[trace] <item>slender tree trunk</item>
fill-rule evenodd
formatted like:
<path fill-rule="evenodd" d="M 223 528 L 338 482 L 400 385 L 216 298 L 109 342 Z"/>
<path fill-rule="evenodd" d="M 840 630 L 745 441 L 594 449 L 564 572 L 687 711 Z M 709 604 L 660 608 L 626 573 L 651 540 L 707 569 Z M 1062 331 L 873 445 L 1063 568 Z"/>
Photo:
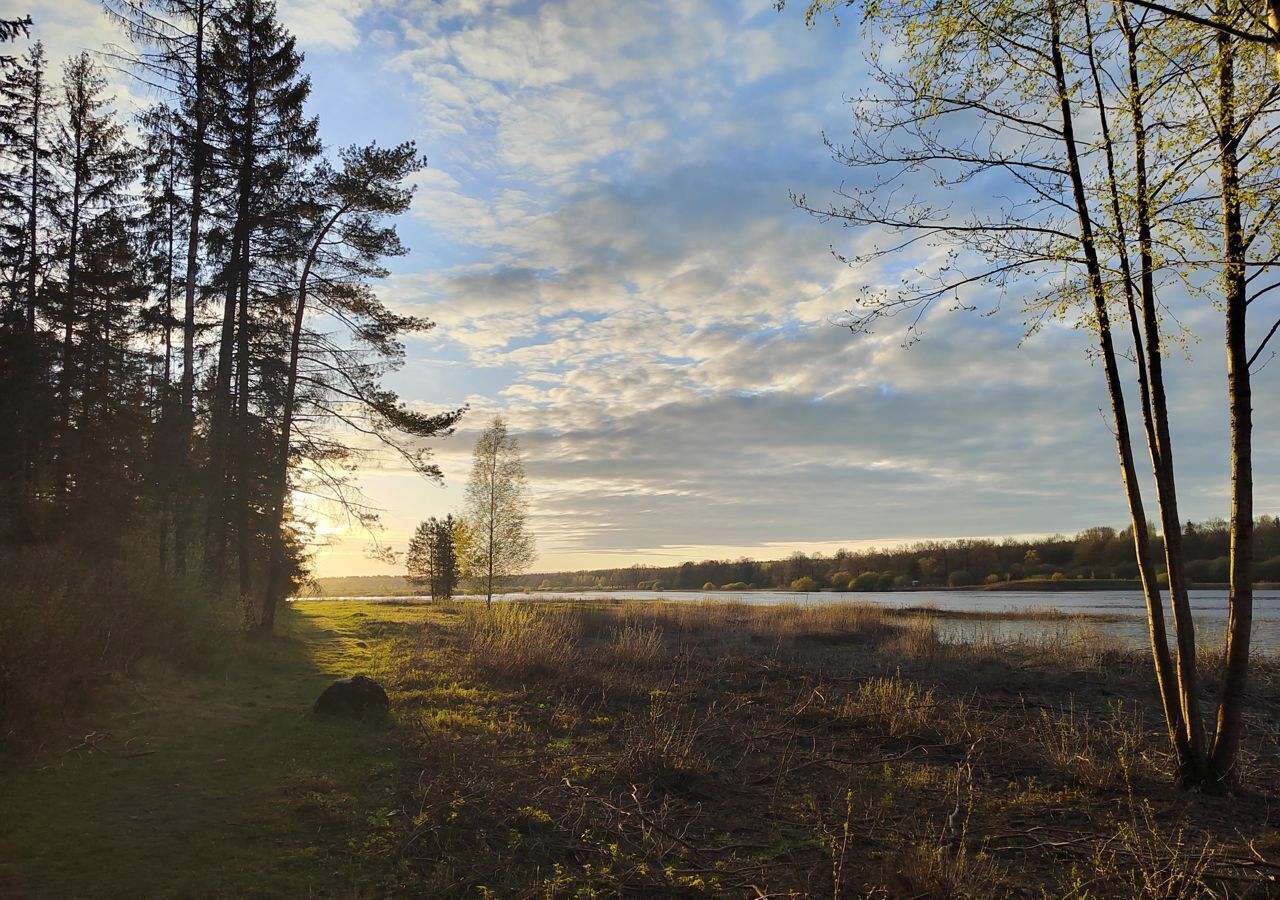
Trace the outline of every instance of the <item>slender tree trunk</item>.
<path fill-rule="evenodd" d="M 1087 275 L 1110 402 L 1123 484 L 1131 515 L 1136 557 L 1147 607 L 1155 670 L 1164 709 L 1179 760 L 1179 777 L 1184 783 L 1198 779 L 1201 769 L 1202 749 L 1178 737 L 1186 733 L 1179 688 L 1167 641 L 1162 601 L 1153 563 L 1145 511 L 1137 478 L 1122 383 L 1119 376 L 1103 278 L 1094 238 L 1092 221 L 1074 134 L 1073 115 L 1061 46 L 1058 0 L 1049 0 L 1051 57 L 1062 122 L 1062 133 L 1073 197 L 1079 218 L 1081 248 L 1085 257 Z"/>
<path fill-rule="evenodd" d="M 65 504 L 73 464 L 75 435 L 72 426 L 72 384 L 74 365 L 74 324 L 78 311 L 78 262 L 83 183 L 82 178 L 82 131 L 72 110 L 74 151 L 71 199 L 71 215 L 68 233 L 68 255 L 67 278 L 62 306 L 63 328 L 61 355 L 62 366 L 59 379 L 59 436 L 60 450 L 57 473 L 57 493 Z"/>
<path fill-rule="evenodd" d="M 32 116 L 30 158 L 29 206 L 24 236 L 27 247 L 24 299 L 24 332 L 22 346 L 26 358 L 22 367 L 23 379 L 30 379 L 22 393 L 20 412 L 20 462 L 21 468 L 19 489 L 18 532 L 24 540 L 30 538 L 33 526 L 32 507 L 35 490 L 35 465 L 32 434 L 34 377 L 38 356 L 36 325 L 37 314 L 38 214 L 40 191 L 40 140 L 43 106 L 43 70 L 36 69 L 32 95 Z"/>
<path fill-rule="evenodd" d="M 1271 34 L 1275 36 L 1273 40 L 1273 51 L 1278 74 L 1280 74 L 1280 0 L 1266 0 L 1266 11 L 1268 23 Z"/>
<path fill-rule="evenodd" d="M 1243 264 L 1245 252 L 1239 191 L 1238 156 L 1239 130 L 1235 115 L 1233 43 L 1229 35 L 1217 35 L 1218 50 L 1220 175 L 1223 215 L 1223 249 L 1227 266 L 1224 274 L 1225 290 L 1227 367 L 1230 420 L 1231 504 L 1230 537 L 1230 587 L 1226 653 L 1216 733 L 1210 760 L 1210 776 L 1217 784 L 1230 784 L 1237 779 L 1236 765 L 1243 724 L 1252 621 L 1253 492 L 1251 450 L 1252 410 L 1246 334 L 1247 293 Z"/>
<path fill-rule="evenodd" d="M 490 473 L 489 494 L 490 506 L 488 520 L 488 549 L 487 560 L 488 564 L 487 581 L 487 606 L 491 607 L 493 591 L 495 567 L 495 558 L 497 554 L 496 541 L 497 493 L 497 457 L 496 452 L 490 462 Z"/>
<path fill-rule="evenodd" d="M 181 388 L 177 453 L 179 494 L 174 533 L 174 554 L 178 574 L 185 573 L 189 530 L 191 523 L 187 499 L 191 495 L 192 477 L 192 445 L 194 424 L 195 340 L 196 289 L 199 272 L 199 254 L 203 209 L 208 115 L 206 108 L 207 77 L 204 60 L 204 42 L 206 3 L 199 3 L 196 9 L 193 76 L 195 92 L 193 142 L 190 171 L 191 185 L 185 268 Z"/>
<path fill-rule="evenodd" d="M 1205 747 L 1204 725 L 1200 709 L 1194 621 L 1189 599 L 1182 542 L 1182 527 L 1178 505 L 1172 441 L 1163 371 L 1163 351 L 1155 290 L 1151 203 L 1146 160 L 1147 144 L 1142 87 L 1137 58 L 1137 35 L 1123 7 L 1116 9 L 1126 40 L 1130 109 L 1134 135 L 1135 211 L 1139 240 L 1142 328 L 1134 321 L 1135 345 L 1150 393 L 1144 391 L 1144 416 L 1159 510 L 1178 654 L 1177 660 L 1182 711 L 1188 746 L 1197 760 Z"/>
<path fill-rule="evenodd" d="M 35 331 L 37 303 L 38 241 L 38 212 L 40 196 L 40 133 L 43 108 L 43 70 L 38 70 L 35 74 L 36 82 L 33 88 L 32 124 L 30 156 L 29 206 L 26 227 L 26 240 L 29 250 L 26 278 L 25 303 L 27 333 L 34 335 Z"/>
<path fill-rule="evenodd" d="M 280 430 L 278 436 L 269 525 L 271 545 L 263 613 L 264 622 L 273 623 L 275 610 L 284 593 L 284 521 L 287 496 L 292 430 L 295 412 L 301 339 L 309 295 L 309 282 L 319 251 L 333 227 L 348 208 L 344 205 L 336 210 L 320 229 L 309 247 L 299 282 L 290 334 L 289 359 Z M 434 574 L 432 592 L 435 593 Z"/>
<path fill-rule="evenodd" d="M 291 331 L 289 364 L 280 431 L 278 436 L 269 524 L 271 547 L 261 618 L 271 628 L 279 600 L 283 598 L 284 534 L 284 514 L 288 489 L 288 477 L 292 430 L 294 415 L 301 336 L 307 301 L 307 287 L 315 252 L 314 246 L 304 266 L 297 295 Z"/>
<path fill-rule="evenodd" d="M 181 399 L 184 416 L 184 426 L 189 432 L 192 419 L 194 395 L 194 374 L 195 298 L 199 267 L 200 232 L 203 209 L 206 134 L 207 130 L 206 93 L 204 57 L 205 3 L 197 7 L 195 26 L 194 67 L 195 92 L 193 142 L 190 176 L 191 190 L 185 267 Z"/>
<path fill-rule="evenodd" d="M 241 267 L 241 283 L 236 342 L 237 376 L 235 426 L 235 437 L 232 445 L 235 458 L 235 520 L 238 572 L 238 588 L 242 609 L 253 611 L 252 585 L 254 556 L 251 523 L 251 482 L 252 478 L 249 393 L 251 365 L 249 331 L 249 288 L 248 255 L 251 245 L 246 240 L 246 251 Z M 256 625 L 260 628 L 265 625 L 258 610 Z"/>
<path fill-rule="evenodd" d="M 284 408 L 280 423 L 280 432 L 276 442 L 274 486 L 271 496 L 271 548 L 263 615 L 266 622 L 275 622 L 275 608 L 284 595 L 284 510 L 289 490 L 289 451 L 293 438 L 293 418 L 298 396 L 298 360 L 302 352 L 302 323 L 306 320 L 308 291 L 317 257 L 334 226 L 351 207 L 344 205 L 338 208 L 320 228 L 307 251 L 306 261 L 302 265 L 302 274 L 298 282 L 298 293 L 293 309 L 293 323 L 289 338 L 289 368 L 284 387 Z"/>
<path fill-rule="evenodd" d="M 172 383 L 174 270 L 176 237 L 175 218 L 174 139 L 170 126 L 168 154 L 168 172 L 165 189 L 166 217 L 166 241 L 163 345 L 164 349 L 164 364 L 161 397 L 161 435 L 157 464 L 161 485 L 161 508 L 158 539 L 161 574 L 167 576 L 169 569 L 169 547 L 170 526 L 176 508 L 180 507 L 175 494 L 174 466 L 183 462 L 171 458 L 174 448 L 172 439 L 175 427 L 181 428 L 181 413 L 174 410 Z"/>

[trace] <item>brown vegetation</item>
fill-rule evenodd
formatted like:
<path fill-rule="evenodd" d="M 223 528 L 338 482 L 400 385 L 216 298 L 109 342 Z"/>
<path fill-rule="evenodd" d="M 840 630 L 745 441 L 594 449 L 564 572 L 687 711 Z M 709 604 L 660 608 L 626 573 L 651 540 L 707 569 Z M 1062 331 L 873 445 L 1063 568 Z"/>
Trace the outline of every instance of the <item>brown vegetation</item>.
<path fill-rule="evenodd" d="M 1130 651 L 1078 622 L 1054 623 L 1038 641 L 951 643 L 930 616 L 860 605 L 756 606 L 738 603 L 497 604 L 490 613 L 471 602 L 430 607 L 421 630 L 406 632 L 392 656 L 393 697 L 407 732 L 402 829 L 397 848 L 415 884 L 443 894 L 503 896 L 703 896 L 987 897 L 1000 896 L 1134 897 L 1267 896 L 1280 865 L 1270 801 L 1280 783 L 1276 759 L 1280 686 L 1270 662 L 1258 667 L 1243 763 L 1247 792 L 1234 796 L 1203 795 L 1171 786 L 1172 761 L 1147 654 Z"/>

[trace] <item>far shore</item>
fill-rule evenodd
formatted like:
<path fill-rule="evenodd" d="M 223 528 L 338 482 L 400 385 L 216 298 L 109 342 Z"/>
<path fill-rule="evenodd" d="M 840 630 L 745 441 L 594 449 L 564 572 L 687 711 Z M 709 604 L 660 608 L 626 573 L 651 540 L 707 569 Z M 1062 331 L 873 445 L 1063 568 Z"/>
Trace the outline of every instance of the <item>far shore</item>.
<path fill-rule="evenodd" d="M 1104 579 L 1024 579 L 960 586 L 938 585 L 914 585 L 867 591 L 824 588 L 811 591 L 796 591 L 783 588 L 751 587 L 742 589 L 664 588 L 646 592 L 657 594 L 701 594 L 706 596 L 731 598 L 736 595 L 759 593 L 793 594 L 799 597 L 826 594 L 894 594 L 921 592 L 1035 592 L 1054 593 L 1079 592 L 1140 591 L 1142 586 L 1138 580 Z M 429 591 L 397 590 L 325 593 L 321 584 L 319 589 L 302 590 L 296 597 L 300 599 L 335 598 L 353 599 L 430 597 Z M 643 589 L 620 587 L 563 588 L 546 589 L 522 588 L 506 590 L 494 596 L 509 594 L 552 597 L 570 594 L 635 592 Z M 1189 590 L 1228 591 L 1230 586 L 1225 583 L 1191 583 Z M 1280 582 L 1256 582 L 1253 590 L 1280 590 Z M 484 596 L 463 593 L 459 596 Z"/>

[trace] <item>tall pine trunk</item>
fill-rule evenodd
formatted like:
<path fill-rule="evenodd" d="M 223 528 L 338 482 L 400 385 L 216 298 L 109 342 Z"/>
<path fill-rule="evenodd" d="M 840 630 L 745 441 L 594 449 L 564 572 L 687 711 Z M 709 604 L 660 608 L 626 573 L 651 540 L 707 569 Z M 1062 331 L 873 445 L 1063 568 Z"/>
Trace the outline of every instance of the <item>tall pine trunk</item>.
<path fill-rule="evenodd" d="M 196 8 L 194 23 L 193 74 L 195 96 L 193 103 L 194 122 L 190 174 L 191 183 L 185 269 L 179 430 L 176 451 L 178 458 L 178 495 L 174 531 L 174 552 L 176 571 L 185 574 L 191 521 L 188 500 L 193 496 L 192 449 L 194 422 L 196 299 L 204 197 L 208 116 L 206 95 L 208 90 L 204 46 L 207 12 L 207 3 L 199 2 Z"/>
<path fill-rule="evenodd" d="M 275 612 L 284 595 L 284 524 L 287 501 L 292 431 L 295 414 L 301 342 L 309 295 L 309 282 L 318 255 L 331 230 L 348 208 L 344 206 L 336 210 L 319 230 L 310 244 L 300 277 L 291 326 L 286 384 L 280 429 L 278 433 L 270 512 L 269 530 L 271 546 L 262 612 L 262 618 L 268 628 L 273 627 Z"/>

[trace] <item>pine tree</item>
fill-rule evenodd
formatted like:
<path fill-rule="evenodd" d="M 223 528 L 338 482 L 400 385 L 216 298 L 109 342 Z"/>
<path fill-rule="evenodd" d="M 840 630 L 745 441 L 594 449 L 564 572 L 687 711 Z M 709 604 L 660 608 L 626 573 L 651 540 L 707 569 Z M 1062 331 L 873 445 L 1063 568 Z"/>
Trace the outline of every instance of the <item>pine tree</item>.
<path fill-rule="evenodd" d="M 40 327 L 43 314 L 42 280 L 48 265 L 48 204 L 54 175 L 51 166 L 52 100 L 46 78 L 47 64 L 42 44 L 36 42 L 21 61 L 7 67 L 0 82 L 0 145 L 5 163 L 0 174 L 0 256 L 5 290 L 0 305 L 0 389 L 0 463 L 3 467 L 0 494 L 0 533 L 30 541 L 35 528 L 33 500 L 38 480 L 37 448 L 46 441 L 51 427 L 48 414 L 52 345 Z"/>
<path fill-rule="evenodd" d="M 255 499 L 271 492 L 262 479 L 271 402 L 280 395 L 279 368 L 268 364 L 273 355 L 268 344 L 280 337 L 285 317 L 285 294 L 299 241 L 299 191 L 305 165 L 319 153 L 316 119 L 305 116 L 304 104 L 311 88 L 293 39 L 276 20 L 274 3 L 240 0 L 218 16 L 210 61 L 215 74 L 212 100 L 219 113 L 212 124 L 221 144 L 225 168 L 230 178 L 228 206 L 222 211 L 227 232 L 220 281 L 224 304 L 214 391 L 211 401 L 210 474 L 214 485 L 223 487 L 218 518 L 211 523 L 212 572 L 215 582 L 224 576 L 228 532 L 235 537 L 240 598 L 245 610 L 252 610 L 254 573 L 269 542 L 266 517 Z"/>
<path fill-rule="evenodd" d="M 433 517 L 419 524 L 409 545 L 406 560 L 406 566 L 411 584 L 427 586 L 433 599 L 451 599 L 459 578 L 459 564 L 457 540 L 460 524 L 451 514 L 441 519 Z"/>
<path fill-rule="evenodd" d="M 93 304 L 105 302 L 93 281 L 99 274 L 85 268 L 86 255 L 94 248 L 87 241 L 106 238 L 106 221 L 118 218 L 129 205 L 128 189 L 135 174 L 135 153 L 125 142 L 124 129 L 108 108 L 107 82 L 86 52 L 70 59 L 64 67 L 62 89 L 65 114 L 52 152 L 62 186 L 52 204 L 54 222 L 59 231 L 51 290 L 54 320 L 60 331 L 61 347 L 57 379 L 58 431 L 56 486 L 59 495 L 83 486 L 83 479 L 76 476 L 86 446 L 78 430 L 77 418 L 91 413 L 84 396 L 94 358 L 81 356 L 80 351 L 91 354 L 100 335 L 94 334 L 90 321 L 97 313 Z"/>
<path fill-rule="evenodd" d="M 272 550 L 262 622 L 269 623 L 286 586 L 280 576 L 283 559 L 283 530 L 291 472 L 299 468 L 332 470 L 333 465 L 353 452 L 331 434 L 334 420 L 378 438 L 420 473 L 436 479 L 441 475 L 412 440 L 449 434 L 462 410 L 420 415 L 405 409 L 396 396 L 379 385 L 378 376 L 399 364 L 403 351 L 398 339 L 406 332 L 429 330 L 431 322 L 394 314 L 382 304 L 367 282 L 387 275 L 381 259 L 405 252 L 393 227 L 385 226 L 384 219 L 407 210 L 413 192 L 404 182 L 423 165 L 411 142 L 392 148 L 348 148 L 341 153 L 341 168 L 321 164 L 308 180 L 302 220 L 306 237 L 287 341 L 287 365 L 273 471 L 270 506 Z M 349 344 L 336 344 L 330 336 L 305 329 L 308 314 L 317 311 L 347 325 L 351 339 Z M 325 434 L 298 424 L 318 418 L 327 425 Z"/>
<path fill-rule="evenodd" d="M 207 193 L 219 159 L 209 135 L 212 120 L 210 46 L 216 18 L 226 5 L 222 0 L 105 0 L 104 8 L 129 36 L 134 47 L 121 55 L 139 80 L 166 99 L 148 118 L 170 120 L 172 144 L 164 151 L 175 164 L 176 174 L 169 208 L 182 207 L 181 227 L 165 254 L 177 257 L 166 277 L 167 305 L 175 304 L 174 294 L 181 292 L 181 343 L 179 387 L 175 410 L 166 410 L 167 437 L 158 453 L 173 500 L 171 515 L 162 518 L 160 544 L 163 553 L 168 546 L 167 531 L 170 519 L 174 527 L 172 548 L 177 572 L 185 572 L 187 552 L 196 518 L 192 509 L 200 504 L 193 475 L 193 447 L 196 407 L 198 318 L 205 294 L 201 280 L 205 251 Z M 165 380 L 173 380 L 172 364 L 166 361 Z M 172 311 L 172 327 L 177 327 L 178 313 Z M 173 345 L 166 332 L 167 350 Z"/>

